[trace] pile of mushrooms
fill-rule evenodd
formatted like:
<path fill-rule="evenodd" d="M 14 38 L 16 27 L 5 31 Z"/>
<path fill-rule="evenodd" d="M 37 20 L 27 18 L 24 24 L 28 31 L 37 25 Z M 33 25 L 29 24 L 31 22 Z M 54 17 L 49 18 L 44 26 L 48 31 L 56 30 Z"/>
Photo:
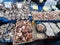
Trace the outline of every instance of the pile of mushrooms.
<path fill-rule="evenodd" d="M 1 35 L 3 36 L 2 39 L 2 40 L 9 41 L 13 39 L 14 33 L 16 31 L 13 30 L 15 26 L 15 24 L 11 24 L 13 23 L 9 24 L 5 24 L 1 26 L 0 27 L 0 32 L 1 30 L 3 34 Z"/>
<path fill-rule="evenodd" d="M 36 27 L 38 32 L 45 32 L 46 28 L 45 30 L 45 25 L 41 24 L 37 24 Z"/>
<path fill-rule="evenodd" d="M 29 10 L 29 5 L 26 3 L 21 2 L 21 5 L 22 5 L 21 8 L 18 8 L 18 6 L 21 6 L 16 3 L 16 4 L 12 4 L 12 8 L 6 8 L 4 6 L 3 11 L 0 11 L 0 12 L 2 12 L 2 13 L 0 17 L 5 17 L 5 18 L 8 18 L 9 20 L 14 20 L 17 19 L 17 20 L 20 20 L 20 19 L 28 19 L 30 15 L 31 16 L 30 10 Z M 18 5 L 18 6 L 17 6 Z"/>
<path fill-rule="evenodd" d="M 59 11 L 55 11 L 49 12 L 38 12 L 34 11 L 36 12 L 32 12 L 33 19 L 36 20 L 60 20 L 60 15 Z"/>
<path fill-rule="evenodd" d="M 22 19 L 20 22 L 19 20 L 16 24 L 16 33 L 14 39 L 14 40 L 16 43 L 20 43 L 30 41 L 34 40 L 33 39 L 32 32 L 32 28 L 31 23 L 27 20 L 23 21 Z"/>

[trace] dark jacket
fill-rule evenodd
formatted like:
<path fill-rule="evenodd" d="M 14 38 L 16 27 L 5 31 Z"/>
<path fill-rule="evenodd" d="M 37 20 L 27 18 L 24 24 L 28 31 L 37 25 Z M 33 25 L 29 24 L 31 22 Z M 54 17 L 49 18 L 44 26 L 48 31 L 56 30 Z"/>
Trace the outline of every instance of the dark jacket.
<path fill-rule="evenodd" d="M 40 0 L 30 0 L 36 3 L 37 4 L 42 4 L 38 1 Z M 42 2 L 46 2 L 46 0 L 45 0 Z"/>

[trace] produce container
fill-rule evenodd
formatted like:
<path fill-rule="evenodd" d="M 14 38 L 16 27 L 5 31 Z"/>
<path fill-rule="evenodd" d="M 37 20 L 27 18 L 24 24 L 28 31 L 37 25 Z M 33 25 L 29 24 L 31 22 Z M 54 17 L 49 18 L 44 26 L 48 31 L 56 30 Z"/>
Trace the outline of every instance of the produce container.
<path fill-rule="evenodd" d="M 13 38 L 15 31 L 13 30 L 15 26 L 15 24 L 11 23 L 9 24 L 5 24 L 0 26 L 0 31 L 2 31 L 3 32 L 1 36 L 2 36 L 1 42 L 13 42 Z"/>
<path fill-rule="evenodd" d="M 54 20 L 52 21 L 56 20 L 54 21 L 60 20 L 59 16 L 60 18 L 60 12 L 59 14 L 60 11 L 56 11 L 46 12 L 42 12 L 32 11 L 31 14 L 32 12 L 33 20 L 40 20 L 45 21 L 49 20 L 47 21 Z"/>
<path fill-rule="evenodd" d="M 30 21 L 28 20 L 20 20 L 22 21 L 17 21 L 15 29 L 15 33 L 14 38 L 13 45 L 21 44 L 33 42 L 36 38 L 33 28 Z"/>
<path fill-rule="evenodd" d="M 42 40 L 47 39 L 47 36 L 45 32 L 46 32 L 46 28 L 44 24 L 41 23 L 43 22 L 38 22 L 40 23 L 35 23 L 33 26 L 35 31 L 36 39 L 37 40 Z"/>

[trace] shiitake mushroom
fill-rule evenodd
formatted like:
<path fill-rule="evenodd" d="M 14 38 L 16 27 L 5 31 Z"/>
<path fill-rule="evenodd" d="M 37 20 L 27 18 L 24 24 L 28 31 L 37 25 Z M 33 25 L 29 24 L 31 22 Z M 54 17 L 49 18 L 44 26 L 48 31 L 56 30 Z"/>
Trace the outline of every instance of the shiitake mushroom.
<path fill-rule="evenodd" d="M 41 24 L 37 24 L 36 27 L 37 31 L 40 32 L 45 32 L 46 30 L 45 25 Z"/>
<path fill-rule="evenodd" d="M 20 26 L 18 25 L 18 26 L 16 26 L 16 31 L 18 31 L 16 32 L 16 35 L 17 33 L 22 33 L 22 35 L 20 37 L 19 34 L 18 34 L 19 38 L 17 40 L 19 40 L 19 42 L 26 42 L 26 41 L 30 41 L 32 39 L 32 28 L 31 25 L 29 21 L 27 21 L 26 20 L 24 21 L 22 20 L 21 22 L 18 23 L 17 21 L 17 24 L 21 23 L 21 25 Z M 24 25 L 22 25 L 23 23 Z M 21 27 L 20 26 L 21 26 Z M 22 38 L 21 38 L 22 37 Z"/>
<path fill-rule="evenodd" d="M 23 35 L 24 34 L 28 32 L 28 31 L 29 30 L 25 29 L 23 30 L 22 31 Z"/>
<path fill-rule="evenodd" d="M 26 39 L 28 42 L 31 38 L 32 40 L 32 33 L 27 33 Z"/>

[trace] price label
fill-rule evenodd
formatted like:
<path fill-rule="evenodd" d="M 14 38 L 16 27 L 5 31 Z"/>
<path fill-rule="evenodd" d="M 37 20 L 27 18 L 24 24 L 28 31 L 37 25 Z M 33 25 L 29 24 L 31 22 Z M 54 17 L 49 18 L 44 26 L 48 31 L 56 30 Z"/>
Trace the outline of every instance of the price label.
<path fill-rule="evenodd" d="M 12 8 L 11 4 L 13 3 L 10 2 L 4 2 L 5 7 L 8 8 Z"/>
<path fill-rule="evenodd" d="M 16 4 L 18 8 L 22 8 L 23 3 L 22 5 L 22 3 L 18 3 Z"/>

